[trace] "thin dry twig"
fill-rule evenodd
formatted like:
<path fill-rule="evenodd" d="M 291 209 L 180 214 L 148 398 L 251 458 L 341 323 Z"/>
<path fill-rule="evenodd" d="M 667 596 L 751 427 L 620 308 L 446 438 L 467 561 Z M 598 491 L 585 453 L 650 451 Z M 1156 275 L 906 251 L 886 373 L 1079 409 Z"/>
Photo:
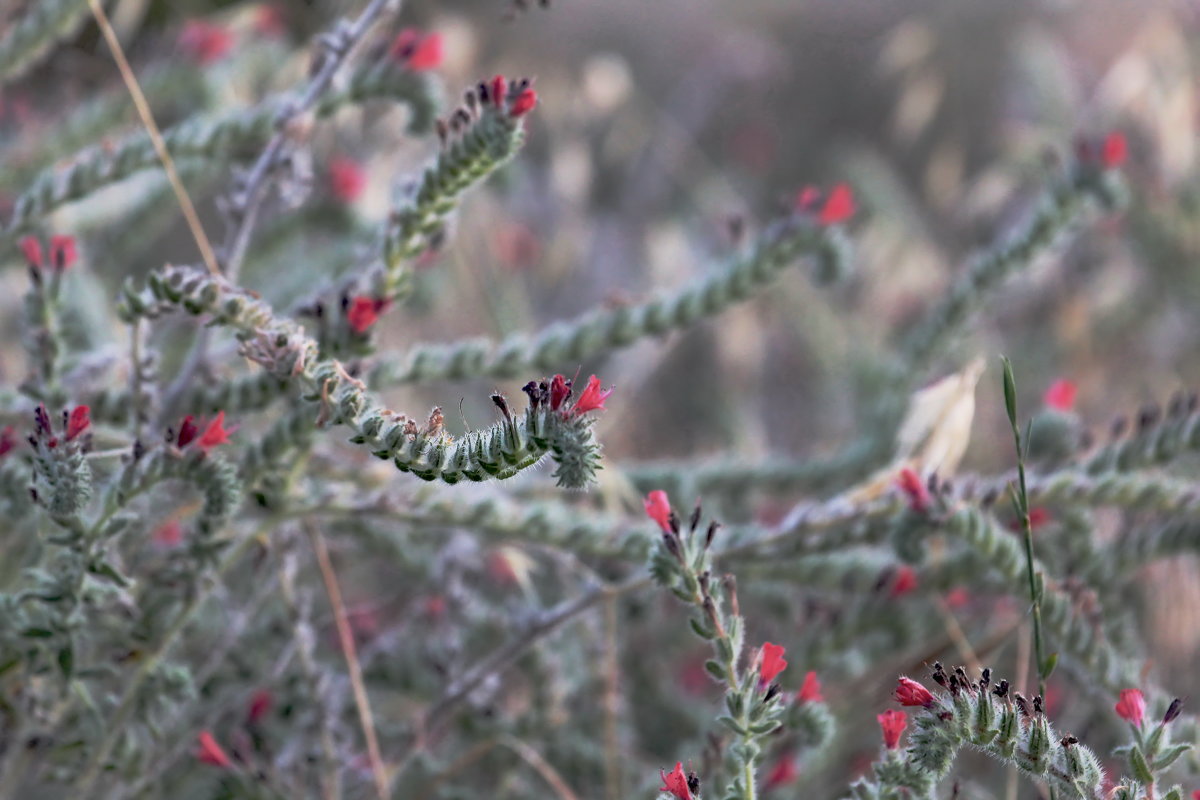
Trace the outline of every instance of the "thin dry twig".
<path fill-rule="evenodd" d="M 89 0 L 89 6 L 110 49 L 122 78 L 131 96 L 140 119 L 149 136 L 180 206 L 186 221 L 207 268 L 213 275 L 220 275 L 220 270 L 214 250 L 205 232 L 189 195 L 180 178 L 143 92 L 127 60 L 122 47 L 101 5 L 99 0 Z"/>
<path fill-rule="evenodd" d="M 363 680 L 352 631 L 346 612 L 336 575 L 331 562 L 327 546 L 319 530 L 308 524 L 306 528 L 311 540 L 329 600 L 332 607 L 340 644 L 345 659 L 356 705 L 367 746 L 368 754 L 379 800 L 387 800 L 389 795 L 387 774 L 382 761 L 369 700 Z"/>

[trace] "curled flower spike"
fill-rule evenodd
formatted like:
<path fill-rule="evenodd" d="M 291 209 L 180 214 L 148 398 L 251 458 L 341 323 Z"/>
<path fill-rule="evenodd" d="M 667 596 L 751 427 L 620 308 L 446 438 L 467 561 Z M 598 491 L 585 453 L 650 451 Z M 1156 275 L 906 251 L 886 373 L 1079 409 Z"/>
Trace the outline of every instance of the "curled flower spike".
<path fill-rule="evenodd" d="M 769 685 L 786 668 L 787 662 L 783 657 L 786 649 L 782 646 L 767 642 L 762 645 L 761 652 L 760 683 Z"/>
<path fill-rule="evenodd" d="M 600 381 L 597 376 L 591 375 L 587 384 L 574 406 L 574 414 L 579 415 L 595 410 L 605 410 L 604 401 L 614 392 L 614 386 L 602 391 Z"/>
<path fill-rule="evenodd" d="M 902 705 L 911 707 L 918 706 L 929 708 L 934 702 L 934 697 L 931 692 L 918 682 L 906 677 L 900 677 L 896 688 L 893 694 L 894 699 Z"/>
<path fill-rule="evenodd" d="M 1141 690 L 1134 688 L 1120 690 L 1120 700 L 1114 705 L 1114 709 L 1119 716 L 1137 728 L 1142 726 L 1144 719 L 1146 707 L 1144 695 Z"/>
<path fill-rule="evenodd" d="M 230 442 L 229 435 L 236 429 L 225 429 L 224 424 L 224 411 L 220 411 L 217 415 L 207 426 L 197 443 L 200 448 L 206 450 Z"/>
<path fill-rule="evenodd" d="M 660 788 L 659 792 L 668 792 L 679 800 L 692 800 L 692 796 L 686 776 L 683 771 L 681 762 L 677 762 L 676 766 L 670 774 L 660 770 L 660 776 L 664 785 Z"/>
<path fill-rule="evenodd" d="M 907 725 L 907 716 L 904 711 L 889 710 L 877 716 L 877 720 L 881 728 L 886 749 L 895 750 L 898 746 L 900 738 Z"/>
<path fill-rule="evenodd" d="M 930 503 L 930 495 L 927 487 L 915 470 L 906 466 L 900 472 L 895 483 L 908 498 L 910 508 L 917 513 L 927 513 Z"/>
<path fill-rule="evenodd" d="M 56 270 L 63 271 L 73 265 L 77 260 L 76 240 L 73 236 L 65 235 L 53 235 L 50 240 L 49 246 L 51 263 Z"/>
<path fill-rule="evenodd" d="M 350 204 L 360 197 L 366 185 L 367 178 L 360 164 L 353 159 L 343 156 L 338 156 L 331 159 L 328 169 L 329 188 L 335 199 L 344 204 Z"/>
<path fill-rule="evenodd" d="M 32 268 L 40 270 L 44 265 L 44 257 L 42 245 L 40 241 L 34 236 L 28 235 L 21 239 L 19 244 L 23 254 L 29 266 Z"/>
<path fill-rule="evenodd" d="M 1047 389 L 1043 398 L 1044 404 L 1050 408 L 1065 412 L 1072 411 L 1076 400 L 1077 388 L 1073 382 L 1065 379 L 1057 379 Z"/>
<path fill-rule="evenodd" d="M 198 740 L 199 748 L 196 756 L 200 762 L 223 768 L 231 767 L 232 763 L 229 757 L 215 740 L 209 731 L 202 731 L 199 735 Z"/>
<path fill-rule="evenodd" d="M 798 702 L 804 702 L 808 703 L 823 702 L 820 683 L 815 671 L 808 671 L 805 676 L 804 680 L 796 698 Z"/>
<path fill-rule="evenodd" d="M 644 500 L 644 507 L 648 516 L 659 524 L 660 528 L 664 531 L 670 531 L 671 506 L 667 493 L 662 490 L 654 490 L 649 493 Z"/>
<path fill-rule="evenodd" d="M 66 430 L 66 440 L 69 441 L 83 433 L 90 427 L 90 409 L 85 404 L 74 408 L 70 413 L 67 421 Z"/>

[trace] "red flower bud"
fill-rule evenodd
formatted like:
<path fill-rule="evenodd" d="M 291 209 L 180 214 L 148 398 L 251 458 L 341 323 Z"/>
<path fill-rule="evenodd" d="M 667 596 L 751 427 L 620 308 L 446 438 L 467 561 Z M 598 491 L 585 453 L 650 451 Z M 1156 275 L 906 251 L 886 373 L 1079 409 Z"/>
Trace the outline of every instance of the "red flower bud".
<path fill-rule="evenodd" d="M 692 800 L 687 778 L 683 771 L 681 762 L 677 762 L 675 769 L 669 774 L 660 770 L 660 776 L 664 785 L 658 790 L 662 792 L 668 792 L 679 800 Z"/>
<path fill-rule="evenodd" d="M 524 115 L 533 109 L 537 103 L 537 96 L 535 91 L 531 88 L 524 88 L 517 96 L 513 102 L 510 109 L 510 116 L 514 118 L 518 118 Z"/>
<path fill-rule="evenodd" d="M 273 705 L 273 697 L 270 691 L 266 689 L 260 689 L 255 691 L 250 700 L 247 711 L 247 720 L 250 725 L 254 725 L 260 722 L 270 711 Z"/>
<path fill-rule="evenodd" d="M 550 405 L 552 410 L 558 410 L 571 394 L 571 381 L 569 381 L 561 374 L 556 374 L 552 379 L 550 393 Z"/>
<path fill-rule="evenodd" d="M 760 684 L 770 684 L 787 667 L 787 661 L 783 658 L 785 647 L 767 642 L 762 645 L 761 651 Z"/>
<path fill-rule="evenodd" d="M 1044 395 L 1043 400 L 1046 406 L 1064 412 L 1072 411 L 1076 400 L 1077 388 L 1073 382 L 1065 379 L 1058 379 L 1049 386 Z"/>
<path fill-rule="evenodd" d="M 88 406 L 82 405 L 74 408 L 70 413 L 67 424 L 66 439 L 69 441 L 86 431 L 90 426 L 90 410 Z"/>
<path fill-rule="evenodd" d="M 230 442 L 229 436 L 236 428 L 225 429 L 224 424 L 224 411 L 220 411 L 217 415 L 208 425 L 198 441 L 198 446 L 205 450 Z"/>
<path fill-rule="evenodd" d="M 830 192 L 818 217 L 818 223 L 823 226 L 841 223 L 852 217 L 856 209 L 852 191 L 848 184 L 843 183 L 835 185 Z"/>
<path fill-rule="evenodd" d="M 202 65 L 208 65 L 222 58 L 231 49 L 233 42 L 233 36 L 227 28 L 201 20 L 189 20 L 184 26 L 178 38 L 178 45 L 182 50 Z"/>
<path fill-rule="evenodd" d="M 347 204 L 352 203 L 361 196 L 366 184 L 366 176 L 361 166 L 355 160 L 342 156 L 337 156 L 330 160 L 328 172 L 330 191 L 338 201 Z"/>
<path fill-rule="evenodd" d="M 918 513 L 924 513 L 928 510 L 930 503 L 930 496 L 927 487 L 918 474 L 911 468 L 906 467 L 899 473 L 896 484 L 908 498 L 910 508 Z"/>
<path fill-rule="evenodd" d="M 823 697 L 821 691 L 821 687 L 815 671 L 808 671 L 805 676 L 804 680 L 796 698 L 798 702 L 823 702 Z"/>
<path fill-rule="evenodd" d="M 5 427 L 0 433 L 0 456 L 4 455 L 12 450 L 16 444 L 15 432 L 14 427 L 10 425 Z"/>
<path fill-rule="evenodd" d="M 904 711 L 889 710 L 877 716 L 877 720 L 882 730 L 885 747 L 889 750 L 897 749 L 901 735 L 907 726 L 907 717 Z"/>
<path fill-rule="evenodd" d="M 27 235 L 21 239 L 19 244 L 22 250 L 24 256 L 29 266 L 40 270 L 44 265 L 44 256 L 41 242 L 35 236 Z"/>
<path fill-rule="evenodd" d="M 351 300 L 351 304 L 347 312 L 347 320 L 351 328 L 359 334 L 363 334 L 378 321 L 381 311 L 385 306 L 377 299 L 364 296 L 356 296 Z"/>
<path fill-rule="evenodd" d="M 784 752 L 768 774 L 763 786 L 764 790 L 769 790 L 792 783 L 800 776 L 800 771 L 792 754 Z"/>
<path fill-rule="evenodd" d="M 928 707 L 932 705 L 935 699 L 932 693 L 921 684 L 906 677 L 900 677 L 893 695 L 894 699 L 904 706 L 917 706 Z"/>
<path fill-rule="evenodd" d="M 890 593 L 892 598 L 898 598 L 914 590 L 918 585 L 918 580 L 914 569 L 908 565 L 901 565 L 897 571 L 895 579 L 892 585 Z"/>
<path fill-rule="evenodd" d="M 1120 131 L 1115 131 L 1108 134 L 1101 145 L 1100 162 L 1105 169 L 1116 169 L 1123 165 L 1127 158 L 1128 149 L 1126 137 Z"/>
<path fill-rule="evenodd" d="M 187 414 L 180 423 L 176 441 L 177 446 L 181 448 L 185 447 L 193 441 L 199 432 L 199 429 L 195 422 L 194 416 Z"/>
<path fill-rule="evenodd" d="M 1146 708 L 1145 698 L 1141 690 L 1134 688 L 1120 690 L 1120 698 L 1114 708 L 1120 717 L 1138 728 L 1142 726 Z"/>
<path fill-rule="evenodd" d="M 203 763 L 209 764 L 223 768 L 230 768 L 232 763 L 229 757 L 215 740 L 209 731 L 202 731 L 199 735 L 198 740 L 199 748 L 196 757 Z"/>
<path fill-rule="evenodd" d="M 647 515 L 657 522 L 662 530 L 666 531 L 670 530 L 671 507 L 667 493 L 662 490 L 654 490 L 649 493 L 644 500 L 644 507 Z"/>
<path fill-rule="evenodd" d="M 62 235 L 51 236 L 49 248 L 51 265 L 57 270 L 62 271 L 73 265 L 77 259 L 76 242 L 74 236 Z"/>

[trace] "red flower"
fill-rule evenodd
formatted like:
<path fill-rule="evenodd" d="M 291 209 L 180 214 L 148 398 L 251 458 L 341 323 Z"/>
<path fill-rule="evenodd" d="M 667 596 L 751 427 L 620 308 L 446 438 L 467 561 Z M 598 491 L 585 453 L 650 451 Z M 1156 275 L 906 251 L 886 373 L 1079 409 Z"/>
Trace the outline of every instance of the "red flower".
<path fill-rule="evenodd" d="M 172 519 L 164 523 L 154 530 L 152 534 L 152 539 L 155 544 L 161 547 L 174 547 L 180 544 L 183 538 L 183 532 L 182 527 L 177 520 Z"/>
<path fill-rule="evenodd" d="M 196 756 L 201 762 L 224 768 L 230 768 L 232 763 L 229 757 L 215 740 L 209 731 L 202 731 L 198 736 L 199 749 Z"/>
<path fill-rule="evenodd" d="M 784 753 L 774 765 L 764 783 L 764 790 L 768 790 L 794 782 L 801 774 L 791 753 Z"/>
<path fill-rule="evenodd" d="M 193 441 L 199 432 L 199 429 L 195 422 L 194 416 L 187 414 L 180 423 L 176 441 L 177 446 L 181 448 L 185 447 Z"/>
<path fill-rule="evenodd" d="M 55 269 L 62 271 L 68 268 L 76 262 L 77 258 L 76 242 L 74 236 L 62 235 L 55 235 L 51 237 L 49 246 L 51 263 Z"/>
<path fill-rule="evenodd" d="M 233 44 L 233 36 L 225 27 L 200 20 L 190 20 L 185 25 L 178 38 L 179 47 L 202 65 L 208 65 L 220 59 L 227 54 Z"/>
<path fill-rule="evenodd" d="M 1029 510 L 1029 518 L 1031 530 L 1036 530 L 1051 521 L 1051 515 L 1044 507 L 1036 507 Z"/>
<path fill-rule="evenodd" d="M 896 484 L 908 498 L 910 508 L 918 513 L 924 513 L 929 509 L 930 497 L 927 487 L 918 474 L 911 468 L 906 467 L 900 471 Z"/>
<path fill-rule="evenodd" d="M 255 14 L 253 28 L 260 35 L 277 37 L 285 35 L 287 29 L 284 9 L 277 3 L 269 3 L 258 6 Z"/>
<path fill-rule="evenodd" d="M 1192 800 L 1200 800 L 1200 790 L 1194 790 L 1192 793 Z"/>
<path fill-rule="evenodd" d="M 1127 159 L 1128 149 L 1126 137 L 1120 131 L 1115 131 L 1108 134 L 1102 143 L 1100 155 L 1100 162 L 1105 169 L 1114 169 L 1123 165 Z"/>
<path fill-rule="evenodd" d="M 1065 412 L 1071 412 L 1076 401 L 1077 388 L 1073 382 L 1065 379 L 1058 379 L 1049 386 L 1044 395 L 1043 400 L 1048 407 Z"/>
<path fill-rule="evenodd" d="M 352 299 L 350 307 L 347 312 L 347 320 L 352 329 L 359 334 L 363 334 L 378 321 L 380 314 L 390 306 L 389 301 L 363 296 L 357 296 Z"/>
<path fill-rule="evenodd" d="M 918 580 L 914 569 L 908 565 L 902 565 L 897 571 L 896 576 L 891 588 L 891 597 L 896 598 L 900 597 L 914 590 L 918 585 Z"/>
<path fill-rule="evenodd" d="M 1137 728 L 1141 728 L 1144 718 L 1146 705 L 1144 696 L 1140 689 L 1133 688 L 1120 690 L 1120 698 L 1114 708 L 1117 714 L 1123 719 L 1129 722 Z"/>
<path fill-rule="evenodd" d="M 361 194 L 366 184 L 366 175 L 358 162 L 343 156 L 338 156 L 331 159 L 328 170 L 330 189 L 333 195 L 338 201 L 348 204 L 354 202 Z"/>
<path fill-rule="evenodd" d="M 408 68 L 414 71 L 426 71 L 439 67 L 443 59 L 443 41 L 440 33 L 423 34 L 415 28 L 407 28 L 398 34 L 389 51 L 392 57 L 405 63 Z"/>
<path fill-rule="evenodd" d="M 556 374 L 551 381 L 551 386 L 550 405 L 552 410 L 558 410 L 571 393 L 571 381 L 569 381 L 561 374 Z"/>
<path fill-rule="evenodd" d="M 970 594 L 964 587 L 956 587 L 946 594 L 945 601 L 948 607 L 952 609 L 962 608 L 968 604 L 970 600 Z"/>
<path fill-rule="evenodd" d="M 804 680 L 796 698 L 798 702 L 823 702 L 823 697 L 821 693 L 821 687 L 815 671 L 808 671 L 805 676 Z"/>
<path fill-rule="evenodd" d="M 44 264 L 44 256 L 41 242 L 35 236 L 27 235 L 21 239 L 19 244 L 29 266 L 40 270 Z"/>
<path fill-rule="evenodd" d="M 528 87 L 521 91 L 513 101 L 509 113 L 512 118 L 518 118 L 526 114 L 536 106 L 537 102 L 537 94 L 532 88 Z"/>
<path fill-rule="evenodd" d="M 86 431 L 90 426 L 90 408 L 84 404 L 76 407 L 71 411 L 67 422 L 66 439 L 69 441 Z"/>
<path fill-rule="evenodd" d="M 786 648 L 767 642 L 762 645 L 761 652 L 760 683 L 769 684 L 786 668 L 787 662 L 783 657 Z"/>
<path fill-rule="evenodd" d="M 249 725 L 254 725 L 260 722 L 269 712 L 273 704 L 273 697 L 270 691 L 266 689 L 258 689 L 252 696 L 249 703 L 247 713 L 247 721 Z"/>
<path fill-rule="evenodd" d="M 491 98 L 496 108 L 499 109 L 503 107 L 507 99 L 508 87 L 507 80 L 501 75 L 497 75 L 492 78 L 490 84 Z"/>
<path fill-rule="evenodd" d="M 815 206 L 820 199 L 822 193 L 818 187 L 811 185 L 807 185 L 800 190 L 795 199 L 794 204 L 796 211 L 803 213 L 810 212 Z"/>
<path fill-rule="evenodd" d="M 906 677 L 900 677 L 893 696 L 901 705 L 929 707 L 933 704 L 934 700 L 932 693 L 921 684 Z"/>
<path fill-rule="evenodd" d="M 664 532 L 670 530 L 671 507 L 667 493 L 662 490 L 654 490 L 649 493 L 644 500 L 644 507 L 647 515 L 657 522 Z"/>
<path fill-rule="evenodd" d="M 201 449 L 206 450 L 230 442 L 229 436 L 235 429 L 225 429 L 224 424 L 224 411 L 220 411 L 217 415 L 207 426 L 197 443 Z"/>
<path fill-rule="evenodd" d="M 897 749 L 901 735 L 907 726 L 907 717 L 904 711 L 889 710 L 877 716 L 877 720 L 882 730 L 885 747 L 889 750 Z"/>
<path fill-rule="evenodd" d="M 15 447 L 16 442 L 14 429 L 11 425 L 5 427 L 0 433 L 0 457 L 9 452 Z"/>
<path fill-rule="evenodd" d="M 683 771 L 681 762 L 677 762 L 676 766 L 672 772 L 668 774 L 660 770 L 660 776 L 664 785 L 660 788 L 660 792 L 664 791 L 670 793 L 679 800 L 692 800 L 692 796 L 688 785 L 688 781 Z"/>
<path fill-rule="evenodd" d="M 600 387 L 600 381 L 597 376 L 591 375 L 587 384 L 574 406 L 574 414 L 579 415 L 595 410 L 605 410 L 604 402 L 614 390 L 613 386 L 604 391 Z"/>
<path fill-rule="evenodd" d="M 824 226 L 841 223 L 849 219 L 854 214 L 856 209 L 852 191 L 848 184 L 842 183 L 835 186 L 830 192 L 818 217 L 818 223 Z"/>

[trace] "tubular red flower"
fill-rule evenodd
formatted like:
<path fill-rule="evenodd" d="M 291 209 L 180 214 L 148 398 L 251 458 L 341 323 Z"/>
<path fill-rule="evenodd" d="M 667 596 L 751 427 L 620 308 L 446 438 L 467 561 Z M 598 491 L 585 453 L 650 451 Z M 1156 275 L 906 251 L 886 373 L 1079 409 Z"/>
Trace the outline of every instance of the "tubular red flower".
<path fill-rule="evenodd" d="M 502 109 L 507 99 L 508 87 L 508 81 L 501 75 L 495 75 L 490 82 L 491 98 L 494 104 L 497 109 Z"/>
<path fill-rule="evenodd" d="M 201 20 L 191 20 L 186 23 L 178 38 L 179 47 L 202 65 L 208 65 L 222 58 L 232 47 L 233 37 L 229 30 L 224 27 Z"/>
<path fill-rule="evenodd" d="M 600 381 L 597 376 L 591 375 L 585 388 L 576 402 L 574 408 L 574 414 L 579 415 L 595 410 L 605 410 L 604 402 L 614 390 L 614 386 L 602 391 Z"/>
<path fill-rule="evenodd" d="M 551 380 L 550 395 L 550 406 L 552 410 L 558 410 L 569 397 L 571 393 L 571 387 L 572 383 L 565 378 L 562 374 L 555 374 Z"/>
<path fill-rule="evenodd" d="M 176 440 L 177 446 L 181 448 L 185 447 L 193 441 L 199 432 L 199 429 L 195 422 L 194 415 L 187 415 L 181 420 Z"/>
<path fill-rule="evenodd" d="M 901 735 L 907 726 L 907 716 L 904 711 L 889 710 L 877 716 L 877 720 L 881 727 L 885 746 L 889 750 L 897 749 Z"/>
<path fill-rule="evenodd" d="M 900 597 L 914 590 L 918 585 L 918 581 L 915 570 L 910 565 L 902 565 L 897 571 L 896 576 L 891 588 L 891 597 L 896 598 Z"/>
<path fill-rule="evenodd" d="M 792 783 L 801 775 L 794 756 L 790 753 L 783 753 L 768 774 L 763 786 L 765 791 Z"/>
<path fill-rule="evenodd" d="M 654 490 L 649 493 L 644 500 L 644 507 L 647 515 L 657 522 L 664 531 L 670 530 L 671 507 L 667 493 L 662 490 Z"/>
<path fill-rule="evenodd" d="M 90 409 L 85 404 L 74 408 L 70 413 L 67 424 L 66 436 L 66 440 L 70 441 L 87 430 L 90 426 Z"/>
<path fill-rule="evenodd" d="M 904 706 L 915 706 L 928 707 L 932 705 L 935 699 L 932 693 L 921 684 L 906 677 L 900 677 L 896 688 L 893 694 L 894 699 Z"/>
<path fill-rule="evenodd" d="M 1105 169 L 1117 169 L 1125 163 L 1128 153 L 1128 147 L 1126 137 L 1119 131 L 1109 132 L 1101 145 L 1100 162 Z"/>
<path fill-rule="evenodd" d="M 330 191 L 339 202 L 348 204 L 353 202 L 361 196 L 366 184 L 366 176 L 360 164 L 354 160 L 344 156 L 337 156 L 330 160 L 328 172 Z"/>
<path fill-rule="evenodd" d="M 679 800 L 693 800 L 688 784 L 687 778 L 683 771 L 681 762 L 678 762 L 671 774 L 660 770 L 660 777 L 664 784 L 659 791 L 670 793 Z"/>
<path fill-rule="evenodd" d="M 820 683 L 815 671 L 808 671 L 805 676 L 804 680 L 796 698 L 798 702 L 823 702 Z"/>
<path fill-rule="evenodd" d="M 839 183 L 832 188 L 826 200 L 818 217 L 818 223 L 823 226 L 841 223 L 852 217 L 856 209 L 852 191 L 849 185 L 845 183 Z"/>
<path fill-rule="evenodd" d="M 537 102 L 537 96 L 535 91 L 531 88 L 524 88 L 517 96 L 512 103 L 510 110 L 510 116 L 514 118 L 518 118 L 526 114 L 536 106 Z"/>
<path fill-rule="evenodd" d="M 1120 699 L 1113 708 L 1120 717 L 1138 728 L 1142 726 L 1146 708 L 1145 699 L 1141 690 L 1134 688 L 1120 690 Z"/>
<path fill-rule="evenodd" d="M 253 694 L 248 705 L 247 712 L 247 721 L 249 725 L 254 725 L 260 722 L 270 711 L 273 705 L 273 697 L 270 691 L 266 689 L 258 689 Z"/>
<path fill-rule="evenodd" d="M 351 328 L 359 334 L 363 334 L 378 321 L 382 308 L 380 302 L 373 298 L 362 296 L 356 296 L 351 300 L 351 304 L 347 312 L 347 320 Z"/>
<path fill-rule="evenodd" d="M 770 684 L 786 668 L 787 662 L 783 657 L 786 649 L 782 646 L 767 642 L 762 645 L 761 651 L 760 684 Z"/>
<path fill-rule="evenodd" d="M 1043 398 L 1045 405 L 1056 410 L 1067 412 L 1072 411 L 1076 400 L 1077 388 L 1073 382 L 1065 379 L 1057 379 L 1047 389 Z"/>
<path fill-rule="evenodd" d="M 408 68 L 415 71 L 425 71 L 435 69 L 441 65 L 443 58 L 443 40 L 441 34 L 431 33 L 421 38 L 414 47 L 407 63 Z"/>
<path fill-rule="evenodd" d="M 44 257 L 42 244 L 35 236 L 27 235 L 20 240 L 19 244 L 25 258 L 29 266 L 40 270 L 44 265 Z"/>
<path fill-rule="evenodd" d="M 908 498 L 910 508 L 919 513 L 924 513 L 929 509 L 930 499 L 928 489 L 917 473 L 911 468 L 906 467 L 899 472 L 896 484 Z"/>
<path fill-rule="evenodd" d="M 220 411 L 217 415 L 207 426 L 197 442 L 199 447 L 205 450 L 230 442 L 229 435 L 236 429 L 225 429 L 224 424 L 224 411 Z"/>
<path fill-rule="evenodd" d="M 60 271 L 66 270 L 77 261 L 77 251 L 75 237 L 67 235 L 55 235 L 51 237 L 49 245 L 50 261 L 54 268 Z"/>
<path fill-rule="evenodd" d="M 196 757 L 203 763 L 209 764 L 223 768 L 230 768 L 232 763 L 229 757 L 215 740 L 209 731 L 202 731 L 198 737 L 199 750 Z"/>

